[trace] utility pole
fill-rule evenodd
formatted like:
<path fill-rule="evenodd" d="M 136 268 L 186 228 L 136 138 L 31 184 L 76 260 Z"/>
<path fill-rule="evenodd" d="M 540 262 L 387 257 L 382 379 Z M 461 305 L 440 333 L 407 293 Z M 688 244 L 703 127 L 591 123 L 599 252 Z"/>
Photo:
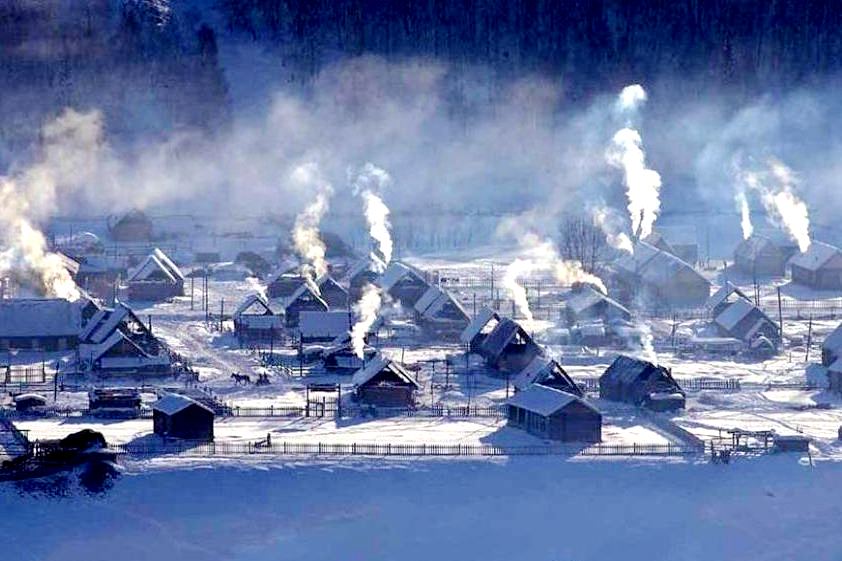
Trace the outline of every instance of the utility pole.
<path fill-rule="evenodd" d="M 224 307 L 224 298 L 222 298 L 220 304 L 220 312 L 219 329 L 221 333 L 223 330 Z"/>
<path fill-rule="evenodd" d="M 808 329 L 808 333 L 806 347 L 806 351 L 805 362 L 809 362 L 810 348 L 812 340 L 812 313 L 809 318 Z"/>
<path fill-rule="evenodd" d="M 190 281 L 190 308 L 192 312 L 194 309 L 194 285 L 195 277 L 191 274 Z"/>
<path fill-rule="evenodd" d="M 782 316 L 782 310 L 781 295 L 780 286 L 778 286 L 777 289 L 778 308 L 779 316 L 779 321 L 780 339 L 783 344 L 784 337 L 784 328 Z"/>

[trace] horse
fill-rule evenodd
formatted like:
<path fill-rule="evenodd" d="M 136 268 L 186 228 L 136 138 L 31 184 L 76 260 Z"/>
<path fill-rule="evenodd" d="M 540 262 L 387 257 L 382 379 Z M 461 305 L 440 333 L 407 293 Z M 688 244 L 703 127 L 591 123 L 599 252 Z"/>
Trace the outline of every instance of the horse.
<path fill-rule="evenodd" d="M 234 372 L 231 376 L 232 379 L 234 379 L 235 384 L 241 384 L 239 383 L 250 384 L 251 382 L 251 378 L 247 375 L 242 375 L 235 373 Z"/>

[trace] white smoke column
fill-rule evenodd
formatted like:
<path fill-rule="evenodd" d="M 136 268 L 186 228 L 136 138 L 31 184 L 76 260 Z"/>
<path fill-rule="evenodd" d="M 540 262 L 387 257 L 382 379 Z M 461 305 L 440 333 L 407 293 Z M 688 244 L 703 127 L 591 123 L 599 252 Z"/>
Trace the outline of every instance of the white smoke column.
<path fill-rule="evenodd" d="M 742 172 L 740 175 L 746 186 L 759 192 L 764 206 L 769 213 L 779 218 L 789 235 L 798 245 L 801 252 L 807 251 L 811 244 L 809 229 L 810 223 L 808 210 L 806 204 L 793 192 L 798 181 L 794 173 L 781 162 L 773 159 L 768 162 L 766 170 Z"/>
<path fill-rule="evenodd" d="M 390 210 L 377 193 L 386 188 L 391 182 L 391 176 L 384 170 L 369 162 L 364 165 L 354 181 L 354 192 L 362 197 L 365 205 L 365 214 L 371 236 L 377 243 L 382 257 L 372 258 L 377 273 L 382 273 L 391 261 L 393 250 L 393 241 L 391 235 L 391 225 L 389 219 Z"/>
<path fill-rule="evenodd" d="M 750 207 L 745 192 L 741 191 L 736 195 L 736 201 L 739 207 L 741 214 L 741 226 L 743 239 L 749 239 L 753 233 L 753 226 L 751 220 Z"/>
<path fill-rule="evenodd" d="M 363 288 L 362 296 L 358 303 L 354 305 L 354 311 L 360 316 L 360 320 L 353 326 L 351 333 L 351 341 L 354 354 L 360 359 L 364 359 L 365 338 L 375 321 L 381 306 L 382 300 L 380 293 L 380 289 L 371 284 L 366 284 Z"/>
<path fill-rule="evenodd" d="M 42 129 L 43 149 L 40 158 L 34 165 L 11 176 L 0 178 L 0 277 L 9 275 L 35 282 L 46 296 L 77 300 L 81 295 L 59 256 L 48 251 L 45 237 L 35 225 L 56 210 L 59 186 L 70 190 L 85 186 L 98 168 L 104 147 L 102 140 L 102 116 L 97 112 L 83 113 L 67 110 Z"/>
<path fill-rule="evenodd" d="M 605 234 L 607 243 L 613 248 L 631 253 L 634 251 L 632 242 L 627 234 L 614 225 L 613 220 L 607 208 L 599 208 L 594 211 L 594 222 L 602 231 Z"/>
<path fill-rule="evenodd" d="M 633 234 L 642 239 L 651 234 L 660 209 L 660 196 L 661 178 L 657 172 L 646 167 L 645 154 L 642 148 L 642 140 L 638 131 L 628 128 L 624 128 L 617 132 L 612 139 L 612 146 L 608 151 L 606 155 L 608 162 L 612 165 L 623 170 L 624 174 L 624 182 L 627 188 L 628 209 L 632 225 Z"/>
<path fill-rule="evenodd" d="M 526 291 L 519 281 L 520 277 L 532 271 L 536 266 L 530 261 L 522 259 L 516 259 L 510 263 L 506 269 L 503 280 L 503 284 L 510 292 L 514 302 L 520 312 L 526 319 L 527 327 L 532 332 L 534 319 L 529 304 Z"/>
<path fill-rule="evenodd" d="M 314 281 L 327 273 L 327 265 L 325 257 L 326 247 L 319 235 L 320 222 L 329 209 L 329 198 L 332 193 L 332 186 L 322 178 L 317 165 L 313 163 L 307 163 L 296 168 L 293 172 L 291 178 L 294 183 L 306 189 L 316 191 L 315 199 L 296 216 L 293 228 L 293 241 L 296 251 L 305 263 L 301 268 L 302 275 L 310 281 L 312 286 L 317 288 Z"/>
<path fill-rule="evenodd" d="M 607 288 L 602 279 L 584 270 L 582 265 L 579 261 L 573 260 L 556 260 L 554 267 L 555 275 L 560 284 L 567 286 L 573 285 L 575 283 L 586 283 L 592 285 L 603 293 L 607 295 Z"/>
<path fill-rule="evenodd" d="M 644 323 L 638 323 L 637 327 L 640 338 L 640 342 L 641 348 L 640 353 L 641 357 L 656 365 L 658 364 L 657 355 L 654 349 L 654 340 L 650 326 Z"/>
<path fill-rule="evenodd" d="M 643 87 L 638 84 L 633 84 L 623 88 L 616 101 L 615 106 L 616 111 L 626 118 L 627 126 L 630 126 L 631 120 L 643 104 L 647 99 L 647 95 Z"/>

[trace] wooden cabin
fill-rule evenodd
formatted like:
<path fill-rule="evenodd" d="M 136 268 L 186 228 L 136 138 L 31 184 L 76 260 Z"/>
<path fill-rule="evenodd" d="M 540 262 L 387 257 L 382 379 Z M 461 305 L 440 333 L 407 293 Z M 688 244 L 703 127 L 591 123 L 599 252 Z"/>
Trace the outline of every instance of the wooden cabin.
<path fill-rule="evenodd" d="M 124 242 L 141 242 L 150 241 L 153 236 L 153 226 L 151 221 L 146 214 L 139 210 L 133 210 L 109 222 L 108 227 L 110 238 L 115 241 Z"/>
<path fill-rule="evenodd" d="M 631 321 L 631 312 L 624 306 L 592 286 L 582 283 L 575 287 L 566 303 L 566 313 L 568 323 L 572 324 L 590 321 L 597 319 L 604 321 L 613 321 L 618 320 Z"/>
<path fill-rule="evenodd" d="M 129 299 L 133 301 L 146 301 L 157 302 L 184 295 L 184 288 L 185 276 L 174 262 L 160 249 L 156 248 L 141 263 L 129 271 L 127 275 L 127 282 Z"/>
<path fill-rule="evenodd" d="M 600 398 L 615 401 L 625 402 L 659 411 L 679 409 L 685 407 L 685 394 L 673 377 L 670 371 L 665 367 L 656 365 L 648 361 L 620 354 L 599 379 L 599 386 Z"/>
<path fill-rule="evenodd" d="M 398 363 L 381 356 L 377 356 L 366 363 L 366 365 L 355 373 L 352 380 L 355 387 L 355 398 L 360 403 L 385 407 L 409 407 L 414 405 L 414 392 L 419 389 L 419 385 L 412 374 L 408 370 Z"/>
<path fill-rule="evenodd" d="M 399 262 L 394 262 L 388 266 L 380 279 L 380 285 L 383 291 L 388 294 L 394 299 L 400 302 L 403 307 L 412 310 L 417 302 L 430 287 L 424 275 L 415 269 Z"/>
<path fill-rule="evenodd" d="M 203 404 L 188 397 L 176 394 L 168 394 L 153 404 L 153 419 L 154 433 L 162 437 L 190 440 L 212 441 L 214 437 L 214 412 Z"/>
<path fill-rule="evenodd" d="M 769 237 L 757 234 L 753 235 L 739 243 L 734 252 L 734 268 L 743 275 L 752 279 L 774 277 L 784 277 L 786 270 L 787 262 L 797 249 L 791 246 L 778 245 Z"/>
<path fill-rule="evenodd" d="M 647 308 L 663 309 L 697 307 L 703 306 L 710 296 L 710 283 L 690 265 L 672 254 L 658 249 L 644 242 L 637 242 L 632 255 L 626 254 L 614 263 L 613 268 L 612 282 L 621 301 L 639 303 Z"/>
<path fill-rule="evenodd" d="M 1 299 L 0 304 L 0 350 L 39 351 L 51 352 L 77 348 L 81 324 L 81 309 L 76 303 L 61 299 Z"/>
<path fill-rule="evenodd" d="M 286 326 L 292 328 L 298 327 L 300 313 L 304 311 L 327 312 L 329 308 L 328 304 L 316 293 L 311 284 L 305 282 L 299 286 L 297 290 L 288 298 L 284 301 L 284 314 Z"/>
<path fill-rule="evenodd" d="M 431 286 L 415 304 L 414 309 L 416 321 L 428 335 L 439 339 L 456 340 L 470 323 L 470 318 L 461 303 L 450 293 L 436 286 Z"/>
<path fill-rule="evenodd" d="M 542 349 L 522 327 L 514 321 L 508 318 L 502 320 L 486 338 L 480 347 L 479 354 L 485 359 L 488 366 L 501 371 L 513 373 L 519 371 L 531 362 L 535 357 L 543 354 Z"/>
<path fill-rule="evenodd" d="M 469 352 L 478 353 L 482 344 L 490 333 L 494 330 L 502 317 L 495 311 L 487 307 L 483 307 L 479 311 L 460 335 L 460 342 L 468 347 Z"/>
<path fill-rule="evenodd" d="M 282 336 L 285 323 L 283 315 L 275 313 L 272 309 L 267 299 L 261 294 L 256 293 L 247 297 L 238 307 L 232 316 L 236 335 L 241 342 L 245 341 L 254 342 L 280 341 Z"/>
<path fill-rule="evenodd" d="M 706 302 L 705 307 L 710 317 L 714 318 L 720 314 L 725 309 L 737 300 L 742 300 L 751 303 L 752 299 L 747 296 L 740 288 L 728 281 L 726 281 L 724 285 L 717 290 Z"/>
<path fill-rule="evenodd" d="M 331 342 L 349 332 L 353 327 L 351 311 L 301 311 L 299 315 L 298 329 L 301 342 L 305 344 Z"/>
<path fill-rule="evenodd" d="M 779 326 L 758 307 L 746 299 L 739 298 L 725 308 L 715 317 L 714 321 L 720 336 L 738 339 L 751 345 L 756 339 L 762 337 L 770 341 L 776 350 L 781 341 Z"/>
<path fill-rule="evenodd" d="M 554 388 L 541 385 L 534 385 L 517 393 L 507 401 L 507 417 L 509 426 L 520 428 L 540 438 L 564 442 L 584 442 L 588 443 L 601 441 L 602 416 L 598 410 L 579 396 Z"/>
<path fill-rule="evenodd" d="M 288 298 L 296 292 L 307 280 L 301 273 L 298 267 L 293 267 L 275 275 L 269 282 L 267 288 L 267 294 L 270 299 Z"/>
<path fill-rule="evenodd" d="M 108 300 L 115 297 L 118 280 L 127 277 L 126 261 L 123 257 L 100 256 L 89 256 L 82 259 L 76 278 L 77 285 L 93 295 Z"/>
<path fill-rule="evenodd" d="M 349 336 L 346 336 L 340 340 L 338 339 L 330 346 L 322 351 L 321 358 L 323 367 L 328 371 L 342 374 L 355 372 L 365 367 L 365 365 L 375 358 L 377 352 L 375 348 L 365 344 L 363 348 L 363 358 L 358 357 L 355 352 Z"/>
<path fill-rule="evenodd" d="M 368 284 L 377 285 L 380 277 L 387 267 L 378 257 L 372 254 L 370 259 L 358 262 L 350 268 L 346 274 L 345 280 L 348 285 L 348 291 L 351 301 L 357 301 L 361 298 L 364 286 Z"/>
<path fill-rule="evenodd" d="M 792 281 L 815 290 L 842 290 L 842 250 L 832 245 L 817 241 L 813 241 L 806 252 L 797 252 L 788 262 L 791 272 Z"/>
<path fill-rule="evenodd" d="M 349 310 L 351 301 L 349 292 L 334 279 L 328 275 L 324 275 L 316 281 L 321 297 L 328 305 L 331 310 Z"/>
<path fill-rule="evenodd" d="M 579 397 L 584 397 L 584 393 L 557 361 L 543 356 L 537 356 L 519 372 L 512 380 L 515 391 L 524 391 L 534 384 L 538 384 L 557 389 Z"/>

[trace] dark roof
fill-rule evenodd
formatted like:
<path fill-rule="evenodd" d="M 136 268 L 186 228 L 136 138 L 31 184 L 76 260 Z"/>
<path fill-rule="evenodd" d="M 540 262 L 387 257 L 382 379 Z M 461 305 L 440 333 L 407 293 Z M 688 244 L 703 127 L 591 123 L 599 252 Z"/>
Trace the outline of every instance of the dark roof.
<path fill-rule="evenodd" d="M 532 341 L 528 333 L 517 323 L 511 319 L 506 318 L 501 321 L 496 326 L 483 342 L 480 348 L 480 353 L 488 359 L 492 361 L 496 361 L 515 336 L 519 333 L 527 340 Z"/>
<path fill-rule="evenodd" d="M 654 370 L 667 377 L 674 382 L 674 380 L 666 367 L 656 365 L 648 361 L 641 359 L 620 354 L 603 374 L 599 382 L 613 383 L 632 384 L 645 375 Z"/>

